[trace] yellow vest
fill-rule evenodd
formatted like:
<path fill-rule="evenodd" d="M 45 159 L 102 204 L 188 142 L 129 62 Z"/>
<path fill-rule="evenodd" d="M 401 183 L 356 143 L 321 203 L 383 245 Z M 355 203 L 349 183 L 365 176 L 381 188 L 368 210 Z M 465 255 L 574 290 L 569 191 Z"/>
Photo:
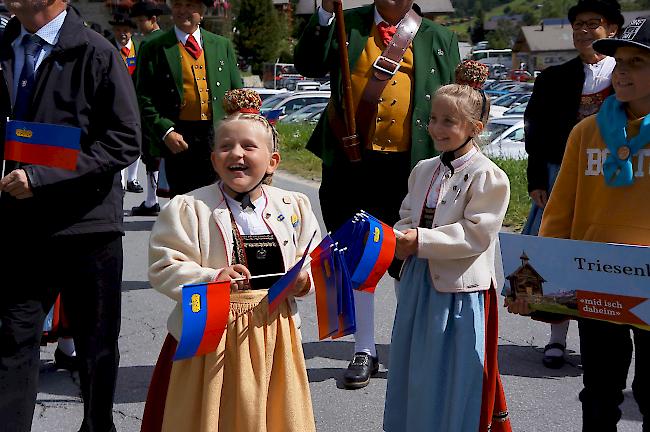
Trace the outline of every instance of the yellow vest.
<path fill-rule="evenodd" d="M 211 105 L 207 80 L 207 73 L 204 54 L 203 51 L 196 61 L 187 51 L 183 45 L 179 41 L 179 48 L 181 55 L 181 64 L 183 84 L 183 98 L 181 105 L 179 116 L 179 120 L 188 121 L 193 121 L 210 120 L 212 117 Z"/>
<path fill-rule="evenodd" d="M 410 150 L 411 141 L 412 95 L 414 84 L 413 51 L 410 45 L 404 56 L 397 73 L 390 79 L 388 84 L 384 89 L 378 107 L 377 116 L 371 124 L 368 137 L 372 137 L 370 148 L 377 151 L 394 152 L 401 152 Z M 364 89 L 374 70 L 373 63 L 383 53 L 384 46 L 376 27 L 374 25 L 365 47 L 351 73 L 353 99 L 355 113 Z"/>

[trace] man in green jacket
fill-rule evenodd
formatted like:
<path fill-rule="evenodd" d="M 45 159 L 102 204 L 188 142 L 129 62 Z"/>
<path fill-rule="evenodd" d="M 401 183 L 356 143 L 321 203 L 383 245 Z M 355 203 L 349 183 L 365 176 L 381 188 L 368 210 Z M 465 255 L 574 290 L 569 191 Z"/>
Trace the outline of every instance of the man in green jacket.
<path fill-rule="evenodd" d="M 158 156 L 151 156 L 151 145 L 156 145 L 159 140 L 152 135 L 149 130 L 143 129 L 143 142 L 141 152 L 141 157 L 146 169 L 147 179 L 145 199 L 137 206 L 132 207 L 131 212 L 131 216 L 157 216 L 160 210 L 157 193 L 158 187 L 161 158 Z M 169 13 L 169 9 L 165 3 L 155 3 L 149 0 L 136 2 L 131 9 L 130 16 L 135 22 L 139 30 L 145 38 L 141 41 L 141 46 L 162 32 L 159 25 L 158 18 Z M 136 65 L 135 78 L 136 83 L 139 68 Z"/>
<path fill-rule="evenodd" d="M 375 0 L 374 4 L 346 11 L 345 18 L 351 76 L 353 105 L 359 133 L 362 139 L 361 162 L 351 162 L 342 149 L 341 140 L 345 133 L 339 48 L 335 33 L 333 0 L 323 0 L 322 6 L 311 18 L 295 50 L 295 65 L 300 73 L 309 77 L 321 77 L 329 72 L 333 92 L 329 103 L 306 147 L 323 160 L 322 181 L 319 193 L 324 222 L 328 230 L 335 230 L 362 208 L 392 226 L 399 218 L 399 207 L 407 192 L 407 181 L 411 169 L 418 161 L 435 155 L 433 143 L 427 131 L 432 95 L 439 86 L 453 82 L 455 69 L 459 61 L 458 43 L 455 34 L 426 19 L 422 20 L 412 41 L 405 50 L 398 68 L 391 67 L 390 62 L 377 62 L 404 19 L 415 23 L 412 12 L 413 0 Z M 344 376 L 344 384 L 349 388 L 361 388 L 367 385 L 371 375 L 377 373 L 379 364 L 374 341 L 374 295 L 355 291 L 356 324 L 355 353 Z M 368 93 L 367 85 L 378 74 L 385 73 L 390 70 L 390 78 L 368 111 Z"/>
<path fill-rule="evenodd" d="M 153 135 L 152 155 L 160 154 L 164 159 L 166 173 L 171 195 L 181 194 L 212 183 L 217 179 L 210 160 L 215 125 L 225 114 L 222 104 L 223 96 L 227 90 L 242 87 L 242 81 L 238 70 L 234 49 L 227 39 L 199 28 L 202 18 L 211 2 L 207 0 L 172 0 L 171 5 L 174 28 L 158 35 L 147 41 L 140 50 L 136 89 L 142 116 L 143 127 Z"/>

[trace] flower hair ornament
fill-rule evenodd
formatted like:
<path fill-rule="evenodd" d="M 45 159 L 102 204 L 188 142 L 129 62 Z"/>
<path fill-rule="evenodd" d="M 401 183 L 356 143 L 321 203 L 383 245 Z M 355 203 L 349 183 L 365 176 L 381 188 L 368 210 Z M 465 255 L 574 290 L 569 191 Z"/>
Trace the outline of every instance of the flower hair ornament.
<path fill-rule="evenodd" d="M 260 122 L 270 131 L 272 140 L 271 152 L 275 153 L 279 151 L 278 140 L 278 134 L 276 130 L 260 112 L 262 102 L 258 93 L 253 90 L 247 89 L 234 89 L 226 92 L 224 96 L 223 103 L 224 109 L 228 118 L 232 116 L 238 115 L 237 119 L 248 119 Z M 256 189 L 261 183 L 270 184 L 270 175 L 265 174 L 259 182 L 250 190 L 243 192 L 238 192 L 235 199 L 241 203 L 242 210 L 250 206 L 253 211 L 255 207 L 250 198 L 249 193 Z"/>
<path fill-rule="evenodd" d="M 481 114 L 479 119 L 482 123 L 486 115 L 487 99 L 485 94 L 482 88 L 489 74 L 489 70 L 488 66 L 479 62 L 472 60 L 464 60 L 456 67 L 455 74 L 455 82 L 459 85 L 465 85 L 479 92 L 482 98 Z M 451 162 L 454 158 L 455 152 L 461 149 L 471 141 L 473 137 L 469 136 L 459 147 L 451 151 L 442 152 L 441 161 L 450 171 L 453 176 L 455 170 Z"/>

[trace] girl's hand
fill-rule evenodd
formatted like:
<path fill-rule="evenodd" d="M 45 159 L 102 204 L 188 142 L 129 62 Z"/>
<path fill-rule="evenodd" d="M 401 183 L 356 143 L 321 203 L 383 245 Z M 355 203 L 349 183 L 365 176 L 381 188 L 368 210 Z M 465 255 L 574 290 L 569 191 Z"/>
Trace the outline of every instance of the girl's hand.
<path fill-rule="evenodd" d="M 244 265 L 240 264 L 236 264 L 231 266 L 223 268 L 216 279 L 216 281 L 231 281 L 231 292 L 239 290 L 246 289 L 250 286 L 248 279 L 250 279 L 251 275 L 248 269 Z M 243 277 L 247 280 L 233 281 L 233 279 L 238 279 Z"/>
<path fill-rule="evenodd" d="M 512 298 L 506 297 L 504 300 L 504 306 L 508 308 L 508 312 L 521 315 L 530 315 L 533 311 L 529 308 L 528 303 L 525 299 L 519 299 L 513 300 Z"/>
<path fill-rule="evenodd" d="M 396 238 L 396 243 L 395 256 L 399 259 L 404 260 L 410 256 L 416 254 L 418 246 L 417 229 L 410 229 L 405 232 L 403 236 Z"/>
<path fill-rule="evenodd" d="M 294 296 L 299 297 L 306 295 L 311 287 L 311 283 L 308 272 L 303 270 L 299 274 L 297 278 L 293 294 Z"/>

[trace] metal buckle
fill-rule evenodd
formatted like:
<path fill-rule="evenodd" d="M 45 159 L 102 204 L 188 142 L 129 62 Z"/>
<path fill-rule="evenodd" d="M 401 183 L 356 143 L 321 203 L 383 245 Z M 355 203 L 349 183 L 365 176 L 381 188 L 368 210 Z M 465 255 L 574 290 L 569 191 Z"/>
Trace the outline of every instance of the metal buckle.
<path fill-rule="evenodd" d="M 396 73 L 400 68 L 400 63 L 393 60 L 382 55 L 381 55 L 373 62 L 373 67 L 379 70 L 392 76 L 394 76 Z M 385 68 L 379 65 L 378 63 L 381 59 L 392 65 L 395 67 L 392 71 Z"/>

